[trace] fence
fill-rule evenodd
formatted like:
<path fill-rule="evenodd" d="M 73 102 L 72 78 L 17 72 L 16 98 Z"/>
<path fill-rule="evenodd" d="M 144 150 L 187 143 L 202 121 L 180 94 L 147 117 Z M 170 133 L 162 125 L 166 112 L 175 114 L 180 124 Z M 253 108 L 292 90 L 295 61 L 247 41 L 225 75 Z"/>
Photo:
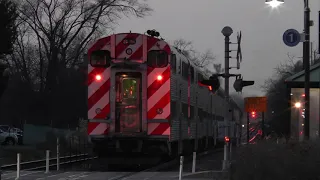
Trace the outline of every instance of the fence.
<path fill-rule="evenodd" d="M 90 156 L 89 145 L 87 140 L 83 139 L 81 140 L 80 136 L 73 136 L 71 136 L 66 139 L 56 137 L 55 150 L 45 150 L 45 158 L 37 160 L 32 161 L 28 161 L 22 162 L 23 153 L 17 153 L 17 162 L 14 164 L 9 164 L 1 166 L 1 174 L 3 170 L 16 170 L 17 174 L 16 178 L 20 178 L 20 170 L 28 170 L 45 169 L 45 172 L 48 174 L 50 167 L 56 166 L 56 170 L 60 170 L 60 165 L 65 165 L 77 162 L 89 160 L 95 158 Z M 76 137 L 78 137 L 77 142 L 74 141 Z M 69 147 L 68 145 L 69 142 Z"/>

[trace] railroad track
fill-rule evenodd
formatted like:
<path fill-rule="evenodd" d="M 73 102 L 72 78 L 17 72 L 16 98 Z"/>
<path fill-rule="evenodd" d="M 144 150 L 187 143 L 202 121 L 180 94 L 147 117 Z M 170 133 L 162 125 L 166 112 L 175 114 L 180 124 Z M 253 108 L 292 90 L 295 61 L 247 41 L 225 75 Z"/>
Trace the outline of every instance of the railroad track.
<path fill-rule="evenodd" d="M 88 154 L 78 154 L 76 155 L 71 155 L 67 156 L 59 157 L 59 165 L 69 165 L 76 162 L 81 162 L 91 160 L 96 158 L 97 157 L 92 157 Z M 46 163 L 47 159 L 43 159 L 39 160 L 29 161 L 24 162 L 20 162 L 20 170 L 36 170 L 45 169 L 46 167 Z M 7 164 L 9 165 L 5 165 L 1 166 L 1 171 L 17 170 L 17 164 Z M 53 157 L 55 158 L 49 158 L 49 168 L 54 167 L 52 166 L 57 166 L 57 157 Z"/>
<path fill-rule="evenodd" d="M 114 180 L 124 180 L 128 178 L 131 178 L 141 173 L 146 172 L 155 172 L 163 169 L 172 167 L 175 165 L 179 165 L 180 159 L 180 157 L 177 158 L 166 162 L 165 162 L 155 166 L 141 171 L 135 172 L 131 172 L 111 179 Z M 218 148 L 220 149 L 211 150 L 202 152 L 197 155 L 198 158 L 201 157 L 215 153 L 223 151 L 223 148 Z M 192 162 L 193 157 L 191 155 L 184 158 L 184 163 L 187 163 Z"/>

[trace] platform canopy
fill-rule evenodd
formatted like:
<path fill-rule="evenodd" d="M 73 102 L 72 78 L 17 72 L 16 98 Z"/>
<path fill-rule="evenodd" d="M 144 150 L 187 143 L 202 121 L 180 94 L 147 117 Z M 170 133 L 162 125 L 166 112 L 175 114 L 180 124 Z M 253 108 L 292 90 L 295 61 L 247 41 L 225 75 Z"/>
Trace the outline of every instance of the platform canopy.
<path fill-rule="evenodd" d="M 316 63 L 310 67 L 310 87 L 312 88 L 316 88 L 320 87 L 320 63 Z M 304 87 L 305 72 L 304 70 L 291 76 L 285 80 L 285 83 L 289 86 L 293 88 L 294 87 Z"/>

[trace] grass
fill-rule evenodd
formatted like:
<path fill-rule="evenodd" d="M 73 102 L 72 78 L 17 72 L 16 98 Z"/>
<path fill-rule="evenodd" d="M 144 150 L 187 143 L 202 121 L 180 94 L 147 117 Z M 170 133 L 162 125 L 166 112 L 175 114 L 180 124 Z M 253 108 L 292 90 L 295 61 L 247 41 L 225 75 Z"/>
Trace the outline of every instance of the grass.
<path fill-rule="evenodd" d="M 57 137 L 55 133 L 49 132 L 46 137 L 46 142 L 37 144 L 33 146 L 0 146 L 0 161 L 2 165 L 8 164 L 12 164 L 16 163 L 17 153 L 21 154 L 21 162 L 36 160 L 45 159 L 46 155 L 46 150 L 50 150 L 50 157 L 56 157 L 57 147 Z M 60 145 L 60 156 L 67 156 L 73 154 L 89 153 L 90 147 L 88 143 L 86 134 L 77 132 L 75 133 L 66 135 L 65 137 L 59 137 Z"/>
<path fill-rule="evenodd" d="M 237 149 L 235 162 L 232 164 L 231 175 L 233 180 L 316 180 L 320 179 L 320 173 L 319 169 L 320 161 L 320 142 L 312 141 L 307 142 L 291 142 L 284 144 L 277 144 L 273 142 L 261 142 L 257 144 L 244 146 Z"/>

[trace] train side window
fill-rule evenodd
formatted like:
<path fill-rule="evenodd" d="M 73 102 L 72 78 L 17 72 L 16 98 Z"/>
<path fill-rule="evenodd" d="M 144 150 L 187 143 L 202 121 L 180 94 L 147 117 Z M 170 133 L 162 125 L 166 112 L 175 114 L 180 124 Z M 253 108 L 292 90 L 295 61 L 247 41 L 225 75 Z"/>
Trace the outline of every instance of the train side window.
<path fill-rule="evenodd" d="M 90 62 L 91 66 L 96 67 L 106 67 L 110 66 L 111 56 L 110 51 L 106 50 L 97 50 L 92 52 L 91 53 L 90 58 Z"/>
<path fill-rule="evenodd" d="M 204 80 L 204 78 L 202 74 L 200 73 L 198 73 L 198 81 L 200 81 Z"/>
<path fill-rule="evenodd" d="M 171 56 L 171 62 L 170 63 L 172 72 L 175 73 L 176 73 L 176 56 L 177 55 L 173 54 Z"/>
<path fill-rule="evenodd" d="M 194 80 L 194 67 L 190 66 L 190 70 L 191 74 L 190 72 L 191 76 L 190 74 L 191 78 L 191 81 L 193 84 Z"/>
<path fill-rule="evenodd" d="M 191 123 L 191 122 L 194 118 L 194 107 L 192 106 L 190 106 L 190 119 L 188 119 L 188 124 L 190 127 Z"/>
<path fill-rule="evenodd" d="M 198 113 L 199 121 L 202 122 L 203 118 L 203 114 L 204 116 L 203 111 L 201 108 L 198 108 Z"/>
<path fill-rule="evenodd" d="M 187 119 L 188 119 L 188 105 L 185 103 L 181 103 L 182 107 L 182 111 L 184 115 L 184 118 Z"/>
<path fill-rule="evenodd" d="M 177 116 L 177 115 L 176 111 L 177 113 L 176 108 L 176 102 L 175 101 L 171 101 L 170 107 L 171 109 L 171 113 L 170 118 L 171 120 L 176 118 Z"/>
<path fill-rule="evenodd" d="M 190 119 L 194 119 L 194 106 L 190 106 Z"/>
<path fill-rule="evenodd" d="M 188 64 L 187 64 L 184 62 L 182 62 L 182 77 L 186 79 L 188 78 Z"/>
<path fill-rule="evenodd" d="M 147 58 L 147 62 L 148 66 L 155 68 L 162 68 L 167 66 L 168 64 L 168 55 L 166 51 L 160 50 L 152 50 L 148 52 Z"/>

